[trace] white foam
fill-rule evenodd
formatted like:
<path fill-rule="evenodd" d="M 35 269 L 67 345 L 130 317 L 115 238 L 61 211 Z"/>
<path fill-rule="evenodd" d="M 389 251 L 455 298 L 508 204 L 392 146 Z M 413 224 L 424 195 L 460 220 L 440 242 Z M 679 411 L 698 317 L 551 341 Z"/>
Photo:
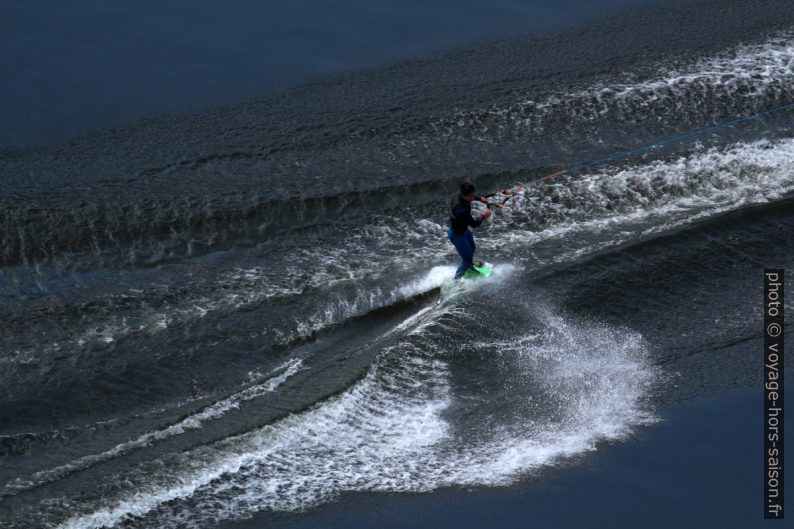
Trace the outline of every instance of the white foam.
<path fill-rule="evenodd" d="M 435 266 L 421 278 L 417 280 L 400 287 L 399 294 L 406 298 L 412 297 L 440 287 L 444 282 L 454 278 L 455 267 L 451 266 Z"/>
<path fill-rule="evenodd" d="M 210 525 L 224 519 L 245 517 L 260 510 L 300 510 L 331 500 L 346 491 L 425 491 L 448 485 L 506 484 L 532 469 L 557 462 L 559 458 L 593 449 L 597 440 L 622 438 L 635 426 L 657 420 L 641 402 L 656 374 L 647 366 L 647 347 L 637 334 L 601 325 L 570 322 L 551 313 L 541 314 L 546 326 L 543 331 L 506 344 L 485 344 L 495 348 L 506 369 L 550 376 L 541 378 L 547 393 L 560 399 L 563 420 L 545 423 L 541 420 L 505 430 L 497 427 L 480 437 L 457 435 L 444 414 L 453 400 L 443 337 L 424 332 L 384 352 L 364 379 L 339 396 L 268 427 L 174 457 L 161 468 L 181 468 L 176 474 L 136 479 L 142 486 L 103 506 L 73 516 L 58 527 L 83 529 L 113 526 L 123 521 L 130 526 L 156 526 L 161 528 Z M 513 398 L 527 398 L 517 387 Z"/>
<path fill-rule="evenodd" d="M 608 167 L 591 174 L 567 176 L 528 186 L 513 198 L 509 206 L 493 219 L 493 229 L 482 244 L 492 250 L 508 253 L 515 247 L 527 248 L 533 245 L 579 233 L 610 233 L 609 240 L 560 252 L 556 257 L 562 261 L 631 239 L 667 230 L 680 225 L 752 204 L 761 204 L 779 199 L 794 190 L 794 138 L 775 141 L 762 140 L 750 143 L 739 143 L 721 149 L 713 148 L 673 159 L 619 169 Z M 533 227 L 529 219 L 543 219 L 542 227 Z"/>
<path fill-rule="evenodd" d="M 348 299 L 337 299 L 330 302 L 311 315 L 303 316 L 296 324 L 293 332 L 281 333 L 279 342 L 286 345 L 299 338 L 306 338 L 337 324 L 380 308 L 392 305 L 398 302 L 423 294 L 440 287 L 454 276 L 454 266 L 435 266 L 418 279 L 403 285 L 395 286 L 388 290 L 377 287 L 373 288 L 357 289 L 355 297 Z"/>
<path fill-rule="evenodd" d="M 653 79 L 639 82 L 620 82 L 596 83 L 583 89 L 549 97 L 538 101 L 527 99 L 510 104 L 494 106 L 489 109 L 478 109 L 476 113 L 462 111 L 433 125 L 437 134 L 480 134 L 482 141 L 494 141 L 483 133 L 496 129 L 508 137 L 518 136 L 530 131 L 542 131 L 548 121 L 558 121 L 563 114 L 569 123 L 595 121 L 599 116 L 611 112 L 617 113 L 623 123 L 652 119 L 670 118 L 678 122 L 695 113 L 711 108 L 715 99 L 723 99 L 739 105 L 744 109 L 762 110 L 755 105 L 776 101 L 791 100 L 794 93 L 794 34 L 786 31 L 762 44 L 740 46 L 681 67 L 663 67 Z M 577 123 L 575 133 L 581 135 L 581 128 Z"/>
<path fill-rule="evenodd" d="M 221 271 L 197 292 L 171 302 L 164 294 L 169 285 L 150 285 L 150 296 L 164 299 L 154 314 L 148 304 L 124 314 L 107 313 L 87 314 L 81 322 L 81 328 L 72 330 L 67 338 L 48 343 L 40 343 L 29 349 L 21 349 L 0 358 L 0 362 L 18 363 L 29 362 L 71 348 L 104 347 L 126 336 L 144 333 L 152 334 L 164 331 L 174 326 L 206 317 L 212 313 L 236 311 L 263 303 L 272 303 L 309 294 L 319 296 L 332 289 L 359 283 L 364 279 L 377 280 L 384 270 L 393 272 L 395 267 L 407 270 L 416 266 L 416 262 L 447 249 L 443 226 L 422 218 L 411 225 L 394 228 L 394 219 L 382 219 L 373 223 L 350 229 L 345 244 L 331 246 L 319 239 L 311 250 L 297 250 L 293 255 L 281 255 L 283 261 L 272 262 L 267 266 L 248 268 L 233 267 Z M 315 314 L 293 322 L 293 328 L 269 328 L 284 342 L 311 335 L 331 325 L 433 288 L 442 272 L 432 271 L 424 279 L 401 286 L 395 284 L 387 290 L 357 290 L 354 297 L 340 299 L 335 295 Z M 422 244 L 412 248 L 405 245 L 405 240 L 422 240 Z"/>

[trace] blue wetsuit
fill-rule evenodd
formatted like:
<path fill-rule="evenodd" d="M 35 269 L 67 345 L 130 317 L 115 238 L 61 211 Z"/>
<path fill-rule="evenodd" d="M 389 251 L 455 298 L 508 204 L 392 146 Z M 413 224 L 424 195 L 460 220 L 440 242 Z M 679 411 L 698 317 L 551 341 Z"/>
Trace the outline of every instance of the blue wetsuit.
<path fill-rule="evenodd" d="M 455 274 L 456 279 L 462 277 L 468 268 L 472 267 L 474 252 L 476 248 L 474 241 L 473 235 L 469 227 L 477 227 L 483 222 L 484 218 L 474 219 L 471 214 L 471 203 L 467 202 L 458 194 L 452 201 L 450 216 L 450 225 L 448 229 L 448 237 L 455 247 L 462 260 Z M 479 200 L 480 196 L 474 199 Z"/>

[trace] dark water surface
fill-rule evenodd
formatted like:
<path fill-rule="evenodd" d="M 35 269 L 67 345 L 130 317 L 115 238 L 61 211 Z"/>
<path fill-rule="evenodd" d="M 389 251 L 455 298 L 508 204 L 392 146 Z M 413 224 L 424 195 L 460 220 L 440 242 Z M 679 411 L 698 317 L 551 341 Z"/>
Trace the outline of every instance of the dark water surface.
<path fill-rule="evenodd" d="M 287 88 L 262 101 L 90 132 L 64 143 L 0 152 L 0 527 L 230 527 L 250 518 L 264 526 L 334 516 L 333 502 L 354 506 L 388 492 L 413 498 L 475 489 L 486 497 L 520 482 L 522 491 L 581 464 L 598 464 L 603 446 L 611 450 L 682 415 L 675 406 L 758 387 L 760 376 L 761 287 L 763 267 L 791 268 L 794 257 L 794 141 L 791 111 L 781 111 L 573 174 L 540 179 L 567 166 L 623 152 L 685 132 L 794 103 L 794 12 L 786 0 L 675 2 L 629 10 L 549 33 L 526 35 Z M 485 192 L 524 182 L 527 186 L 477 231 L 478 255 L 496 264 L 494 275 L 449 294 L 456 257 L 445 236 L 446 200 L 464 176 Z M 726 447 L 748 436 L 718 417 Z M 661 457 L 685 437 L 648 449 Z M 669 477 L 658 484 L 660 495 L 679 478 Z M 577 526 L 574 518 L 560 518 L 561 527 Z"/>
<path fill-rule="evenodd" d="M 639 4 L 636 0 L 498 0 L 378 0 L 235 0 L 228 2 L 169 0 L 123 1 L 80 0 L 57 6 L 43 0 L 6 0 L 0 7 L 0 70 L 5 76 L 0 88 L 0 147 L 19 146 L 58 140 L 100 126 L 117 125 L 131 119 L 178 113 L 212 104 L 224 104 L 254 97 L 321 76 L 410 58 L 514 34 L 549 32 L 613 9 Z"/>

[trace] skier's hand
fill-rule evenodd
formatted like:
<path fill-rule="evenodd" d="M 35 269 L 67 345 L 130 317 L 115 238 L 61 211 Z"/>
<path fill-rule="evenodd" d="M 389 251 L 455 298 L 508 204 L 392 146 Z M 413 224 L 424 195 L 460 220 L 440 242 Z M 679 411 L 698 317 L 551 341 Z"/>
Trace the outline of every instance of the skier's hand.
<path fill-rule="evenodd" d="M 488 209 L 482 213 L 482 215 L 483 219 L 488 218 L 493 213 L 492 210 Z"/>

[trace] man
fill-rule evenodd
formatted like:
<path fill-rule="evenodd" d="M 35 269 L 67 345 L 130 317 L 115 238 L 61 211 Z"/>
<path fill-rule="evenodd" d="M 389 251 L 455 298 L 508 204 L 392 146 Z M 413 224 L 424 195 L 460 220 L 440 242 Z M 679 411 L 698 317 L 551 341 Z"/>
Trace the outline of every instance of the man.
<path fill-rule="evenodd" d="M 455 279 L 460 279 L 473 264 L 473 257 L 476 246 L 474 242 L 473 235 L 469 227 L 476 228 L 493 213 L 489 210 L 485 210 L 476 220 L 471 215 L 471 203 L 475 200 L 488 204 L 487 200 L 476 195 L 474 185 L 468 181 L 464 181 L 460 187 L 460 193 L 452 200 L 450 215 L 450 225 L 448 231 L 448 237 L 455 247 L 462 260 L 455 274 Z"/>

